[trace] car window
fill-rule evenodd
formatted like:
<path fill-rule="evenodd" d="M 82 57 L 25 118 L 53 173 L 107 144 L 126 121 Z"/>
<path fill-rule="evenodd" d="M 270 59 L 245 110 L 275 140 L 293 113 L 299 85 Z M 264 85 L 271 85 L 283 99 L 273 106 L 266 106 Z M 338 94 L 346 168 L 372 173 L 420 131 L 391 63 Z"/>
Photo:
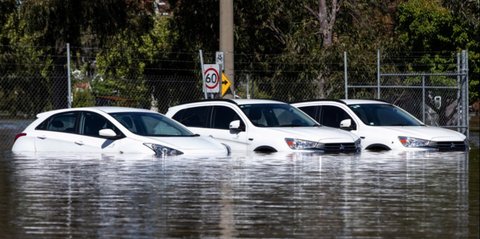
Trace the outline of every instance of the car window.
<path fill-rule="evenodd" d="M 399 108 L 389 104 L 357 104 L 353 105 L 349 105 L 353 112 L 358 115 L 361 120 L 366 124 L 372 126 L 420 126 L 422 125 L 418 120 L 411 116 L 403 110 Z"/>
<path fill-rule="evenodd" d="M 76 133 L 76 128 L 78 112 L 69 112 L 67 113 L 62 113 L 54 115 L 50 117 L 40 124 L 36 129 L 39 130 L 43 130 L 60 132 L 71 133 Z"/>
<path fill-rule="evenodd" d="M 111 129 L 119 135 L 120 131 L 109 121 L 104 117 L 96 113 L 90 112 L 83 112 L 82 121 L 82 129 L 81 131 L 83 135 L 91 136 L 96 137 L 100 137 L 99 132 L 99 130 L 104 129 Z"/>
<path fill-rule="evenodd" d="M 258 127 L 307 127 L 316 126 L 319 124 L 311 119 L 304 113 L 298 109 L 288 104 L 250 104 L 246 105 L 241 105 L 240 108 L 254 125 Z"/>
<path fill-rule="evenodd" d="M 213 111 L 213 118 L 212 122 L 213 126 L 211 127 L 218 129 L 229 129 L 230 122 L 234 121 L 235 120 L 239 120 L 241 121 L 240 125 L 244 125 L 239 116 L 234 110 L 228 107 L 224 106 L 214 106 Z"/>
<path fill-rule="evenodd" d="M 209 126 L 208 122 L 209 122 L 210 111 L 212 107 L 206 106 L 202 106 L 204 107 L 195 107 L 191 108 L 183 109 L 177 112 L 172 118 L 186 126 L 193 127 L 197 127 L 208 128 Z"/>
<path fill-rule="evenodd" d="M 329 106 L 325 105 L 321 107 L 320 123 L 323 125 L 331 127 L 339 128 L 340 126 L 340 122 L 343 120 L 347 119 L 351 119 L 352 121 L 352 127 L 355 128 L 355 123 L 351 117 L 349 116 L 347 112 L 339 107 L 333 106 Z"/>
<path fill-rule="evenodd" d="M 141 112 L 123 112 L 121 113 L 111 113 L 110 115 L 118 121 L 132 133 L 144 136 L 197 136 L 183 126 L 176 122 L 162 115 L 157 113 Z"/>
<path fill-rule="evenodd" d="M 299 109 L 300 109 L 314 119 L 318 121 L 317 116 L 317 109 L 320 107 L 318 106 L 306 106 L 302 107 L 299 107 Z"/>

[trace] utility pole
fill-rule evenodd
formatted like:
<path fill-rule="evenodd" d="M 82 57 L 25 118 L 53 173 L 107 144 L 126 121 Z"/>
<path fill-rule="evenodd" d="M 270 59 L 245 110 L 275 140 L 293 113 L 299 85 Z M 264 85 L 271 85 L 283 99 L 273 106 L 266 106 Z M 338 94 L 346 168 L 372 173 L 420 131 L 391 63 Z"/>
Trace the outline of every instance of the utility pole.
<path fill-rule="evenodd" d="M 224 64 L 223 68 L 226 75 L 229 79 L 231 83 L 230 89 L 233 95 L 235 91 L 234 85 L 234 37 L 233 6 L 233 0 L 219 0 L 220 10 L 220 48 L 219 46 L 221 52 L 224 52 Z"/>

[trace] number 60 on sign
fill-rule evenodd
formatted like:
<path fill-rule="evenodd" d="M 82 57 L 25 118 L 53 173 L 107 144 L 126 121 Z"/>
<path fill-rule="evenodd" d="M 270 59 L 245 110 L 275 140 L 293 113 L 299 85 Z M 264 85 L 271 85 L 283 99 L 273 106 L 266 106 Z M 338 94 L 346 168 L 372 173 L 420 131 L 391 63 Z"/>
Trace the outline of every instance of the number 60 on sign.
<path fill-rule="evenodd" d="M 203 66 L 204 72 L 203 76 L 204 78 L 203 83 L 204 81 L 204 91 L 207 93 L 219 93 L 220 91 L 220 85 L 221 79 L 219 73 L 219 68 L 220 68 L 218 64 L 204 64 Z"/>

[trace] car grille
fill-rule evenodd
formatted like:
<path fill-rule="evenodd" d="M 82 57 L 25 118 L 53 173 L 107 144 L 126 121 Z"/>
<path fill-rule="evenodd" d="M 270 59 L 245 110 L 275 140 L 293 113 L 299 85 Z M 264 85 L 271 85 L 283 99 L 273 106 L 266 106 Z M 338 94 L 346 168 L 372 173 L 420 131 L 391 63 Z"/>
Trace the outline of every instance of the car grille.
<path fill-rule="evenodd" d="M 326 143 L 328 144 L 324 144 L 324 151 L 327 153 L 333 153 L 352 152 L 356 152 L 357 150 L 354 143 Z"/>
<path fill-rule="evenodd" d="M 467 146 L 464 141 L 448 141 L 446 142 L 433 142 L 436 143 L 432 146 L 440 151 L 462 151 L 466 150 Z"/>

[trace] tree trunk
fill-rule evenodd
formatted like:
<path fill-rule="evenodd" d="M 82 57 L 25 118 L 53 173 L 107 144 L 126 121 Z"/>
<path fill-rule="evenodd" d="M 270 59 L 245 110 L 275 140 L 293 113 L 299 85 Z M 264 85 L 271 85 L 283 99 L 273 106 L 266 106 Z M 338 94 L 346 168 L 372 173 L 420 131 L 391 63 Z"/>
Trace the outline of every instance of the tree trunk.
<path fill-rule="evenodd" d="M 304 7 L 318 20 L 319 24 L 319 34 L 321 34 L 322 46 L 326 48 L 330 47 L 333 43 L 333 29 L 336 19 L 336 15 L 340 9 L 341 3 L 342 0 L 331 0 L 330 10 L 327 4 L 326 0 L 318 0 L 318 10 L 314 10 L 308 6 Z"/>

